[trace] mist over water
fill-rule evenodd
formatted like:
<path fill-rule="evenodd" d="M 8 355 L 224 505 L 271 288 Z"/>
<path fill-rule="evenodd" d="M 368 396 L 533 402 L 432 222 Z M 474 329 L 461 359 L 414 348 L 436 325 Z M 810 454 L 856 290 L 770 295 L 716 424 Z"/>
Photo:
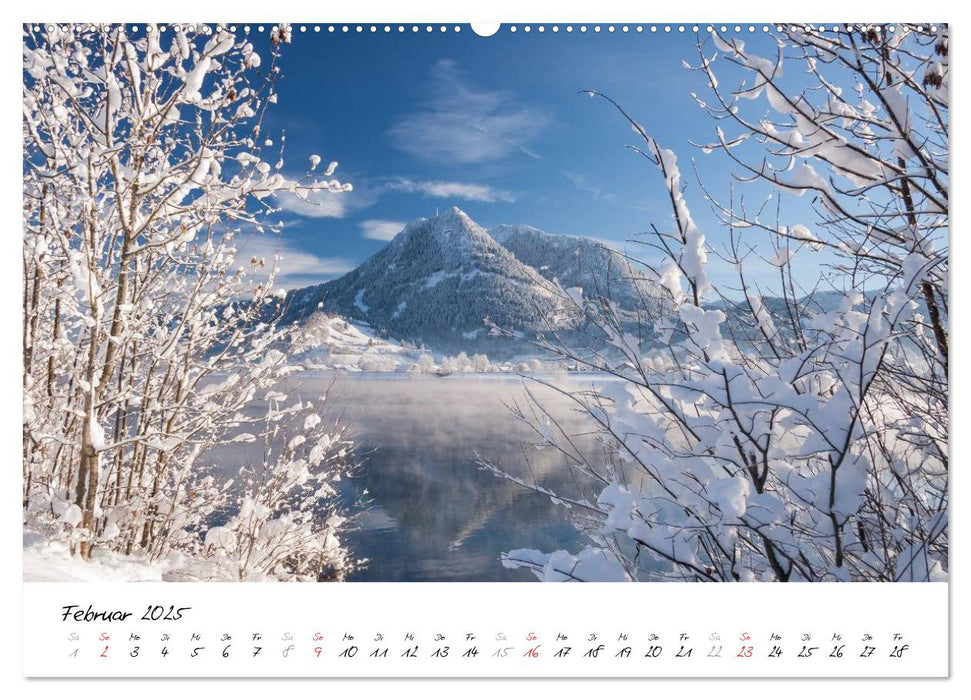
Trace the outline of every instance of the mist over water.
<path fill-rule="evenodd" d="M 504 403 L 524 400 L 523 379 L 507 375 L 455 375 L 446 377 L 351 373 L 337 376 L 328 396 L 330 406 L 352 430 L 358 454 L 365 458 L 362 473 L 350 486 L 359 493 L 366 488 L 370 506 L 358 521 L 356 530 L 345 537 L 357 556 L 369 559 L 368 565 L 350 578 L 362 581 L 479 581 L 536 580 L 528 571 L 505 569 L 498 559 L 501 552 L 525 546 L 546 551 L 582 548 L 583 540 L 569 521 L 569 510 L 551 503 L 549 498 L 478 468 L 476 455 L 522 478 L 573 496 L 579 488 L 565 456 L 550 448 L 539 450 L 523 442 L 536 442 L 536 434 L 514 417 Z M 590 432 L 590 426 L 565 397 L 531 383 L 555 418 L 572 433 Z M 336 375 L 323 373 L 303 373 L 291 379 L 305 396 L 325 391 Z M 599 452 L 594 435 L 579 438 L 585 452 Z M 560 378 L 580 388 L 582 382 Z"/>

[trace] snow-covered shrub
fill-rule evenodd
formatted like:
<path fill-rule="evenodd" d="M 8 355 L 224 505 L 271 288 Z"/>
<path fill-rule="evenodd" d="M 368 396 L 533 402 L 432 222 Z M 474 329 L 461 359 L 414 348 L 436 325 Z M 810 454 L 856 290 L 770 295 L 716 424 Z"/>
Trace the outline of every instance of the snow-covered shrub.
<path fill-rule="evenodd" d="M 160 559 L 175 550 L 192 554 L 202 546 L 198 535 L 230 496 L 205 465 L 209 449 L 245 434 L 252 420 L 243 409 L 292 371 L 284 351 L 288 330 L 274 323 L 283 301 L 273 285 L 279 263 L 237 254 L 240 236 L 269 235 L 267 219 L 277 195 L 307 198 L 319 192 L 343 192 L 350 187 L 332 178 L 336 163 L 317 176 L 309 172 L 296 180 L 283 175 L 281 153 L 265 153 L 270 141 L 260 134 L 263 111 L 275 101 L 276 53 L 287 36 L 276 32 L 266 61 L 249 39 L 215 27 L 193 26 L 163 35 L 156 26 L 144 26 L 134 35 L 124 26 L 26 25 L 23 38 L 24 338 L 24 516 L 27 527 L 70 541 L 71 550 L 87 558 L 93 546 Z"/>
<path fill-rule="evenodd" d="M 393 358 L 383 356 L 374 352 L 369 352 L 360 356 L 358 362 L 358 366 L 362 371 L 369 372 L 386 372 L 395 370 L 397 363 Z"/>
<path fill-rule="evenodd" d="M 608 304 L 592 304 L 562 290 L 563 302 L 577 304 L 612 348 L 608 363 L 585 357 L 562 344 L 544 343 L 543 348 L 580 365 L 599 366 L 613 378 L 597 388 L 568 394 L 600 429 L 605 459 L 586 457 L 538 411 L 517 411 L 536 430 L 540 444 L 568 454 L 587 488 L 568 495 L 525 483 L 567 505 L 593 544 L 578 555 L 512 549 L 504 558 L 506 566 L 531 568 L 542 580 L 659 579 L 710 581 L 922 581 L 946 578 L 948 566 L 948 28 L 942 25 L 932 33 L 898 25 L 898 31 L 781 32 L 773 59 L 753 55 L 741 39 L 716 36 L 699 46 L 699 70 L 712 96 L 697 100 L 719 124 L 716 141 L 702 149 L 725 156 L 765 199 L 749 208 L 731 187 L 724 202 L 707 187 L 702 192 L 725 226 L 727 243 L 721 254 L 738 271 L 738 294 L 721 294 L 708 270 L 712 247 L 691 215 L 677 155 L 659 144 L 612 99 L 591 91 L 616 106 L 640 140 L 635 148 L 659 169 L 673 210 L 669 224 L 658 223 L 651 246 L 668 254 L 652 264 L 675 310 L 651 329 L 667 344 L 648 354 Z M 784 222 L 783 195 L 813 196 L 816 222 Z M 800 288 L 799 265 L 825 270 L 815 287 Z M 716 62 L 738 81 L 734 90 L 713 72 Z M 771 278 L 759 276 L 758 257 L 771 261 Z M 771 279 L 782 281 L 775 297 L 762 294 Z M 507 477 L 501 466 L 483 465 Z"/>
<path fill-rule="evenodd" d="M 542 370 L 542 362 L 537 358 L 531 358 L 531 359 L 517 363 L 514 371 L 525 374 L 534 374 Z"/>
<path fill-rule="evenodd" d="M 254 580 L 299 580 L 342 579 L 358 565 L 339 540 L 346 521 L 337 497 L 336 484 L 352 470 L 351 445 L 342 426 L 325 424 L 321 416 L 323 406 L 309 403 L 287 411 L 284 420 L 268 423 L 264 438 L 263 462 L 246 469 L 240 474 L 241 484 L 236 484 L 227 511 L 232 514 L 224 524 L 208 528 L 204 535 L 204 552 L 211 561 L 212 576 L 219 579 Z"/>

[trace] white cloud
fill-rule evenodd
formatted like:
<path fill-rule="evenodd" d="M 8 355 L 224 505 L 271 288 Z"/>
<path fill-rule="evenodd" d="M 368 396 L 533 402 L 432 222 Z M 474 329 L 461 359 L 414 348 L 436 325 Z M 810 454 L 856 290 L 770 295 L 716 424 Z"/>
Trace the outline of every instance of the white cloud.
<path fill-rule="evenodd" d="M 360 221 L 360 226 L 363 232 L 363 237 L 369 239 L 387 241 L 392 239 L 405 227 L 406 223 L 393 221 L 376 219 Z"/>
<path fill-rule="evenodd" d="M 539 132 L 546 122 L 545 117 L 536 111 L 513 104 L 511 98 L 503 92 L 483 90 L 469 84 L 454 59 L 442 59 L 432 67 L 431 75 L 434 92 L 427 109 L 403 115 L 387 132 L 393 145 L 400 150 L 423 159 L 453 163 L 475 163 L 497 160 L 517 151 L 534 158 L 540 157 L 525 146 Z"/>
<path fill-rule="evenodd" d="M 292 192 L 280 192 L 275 197 L 275 205 L 291 213 L 310 218 L 343 218 L 348 214 L 350 202 L 350 193 L 344 192 L 319 192 L 311 194 L 305 199 Z"/>
<path fill-rule="evenodd" d="M 473 183 L 441 181 L 417 181 L 406 178 L 396 178 L 386 185 L 387 189 L 397 191 L 419 194 L 430 197 L 457 199 L 482 202 L 514 202 L 515 198 L 512 193 L 486 185 Z"/>
<path fill-rule="evenodd" d="M 268 273 L 273 264 L 274 256 L 279 256 L 280 269 L 276 279 L 276 285 L 289 289 L 312 285 L 345 274 L 356 267 L 355 263 L 349 259 L 338 257 L 321 257 L 311 252 L 298 248 L 280 235 L 264 233 L 265 234 L 247 234 L 237 238 L 237 260 L 248 262 L 252 257 L 265 259 Z"/>
<path fill-rule="evenodd" d="M 574 185 L 577 189 L 590 194 L 596 200 L 612 202 L 616 202 L 616 197 L 613 193 L 605 191 L 602 187 L 590 181 L 584 176 L 578 173 L 567 171 L 561 171 L 561 174 Z"/>

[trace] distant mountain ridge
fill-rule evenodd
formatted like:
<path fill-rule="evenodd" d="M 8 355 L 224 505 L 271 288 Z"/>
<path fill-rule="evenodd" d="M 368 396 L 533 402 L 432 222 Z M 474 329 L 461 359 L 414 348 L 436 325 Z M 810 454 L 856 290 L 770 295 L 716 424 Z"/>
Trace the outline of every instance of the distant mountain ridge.
<path fill-rule="evenodd" d="M 620 253 L 590 238 L 552 234 L 525 225 L 503 225 L 487 231 L 460 209 L 454 207 L 433 218 L 415 220 L 378 252 L 344 277 L 319 285 L 292 291 L 287 296 L 288 320 L 302 320 L 319 309 L 362 321 L 396 338 L 422 344 L 434 349 L 487 351 L 500 355 L 512 352 L 509 340 L 489 336 L 486 321 L 529 337 L 552 329 L 568 331 L 583 323 L 582 315 L 562 307 L 555 286 L 556 281 L 565 288 L 580 287 L 588 298 L 608 297 L 619 307 L 633 312 L 659 306 L 661 297 L 653 283 Z"/>
<path fill-rule="evenodd" d="M 599 241 L 586 237 L 548 233 L 532 226 L 502 224 L 490 230 L 489 234 L 524 264 L 534 268 L 545 278 L 551 281 L 556 280 L 565 288 L 580 287 L 587 298 L 610 298 L 621 310 L 660 313 L 662 297 L 657 285 L 643 265 L 632 261 L 622 253 Z"/>

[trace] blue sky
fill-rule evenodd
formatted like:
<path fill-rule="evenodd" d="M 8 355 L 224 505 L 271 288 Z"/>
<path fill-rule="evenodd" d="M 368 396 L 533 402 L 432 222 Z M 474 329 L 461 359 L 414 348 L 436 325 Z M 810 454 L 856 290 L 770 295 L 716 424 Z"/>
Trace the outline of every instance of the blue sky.
<path fill-rule="evenodd" d="M 293 287 L 339 276 L 375 253 L 402 224 L 456 204 L 480 224 L 526 223 L 551 232 L 595 237 L 621 245 L 654 223 L 663 229 L 671 219 L 666 193 L 656 168 L 624 146 L 638 141 L 631 129 L 608 103 L 577 93 L 592 88 L 614 97 L 663 144 L 678 152 L 694 215 L 716 247 L 723 239 L 695 181 L 689 160 L 695 158 L 699 174 L 714 193 L 727 196 L 731 168 L 723 155 L 705 153 L 689 144 L 713 140 L 715 125 L 689 94 L 706 92 L 704 77 L 683 67 L 682 60 L 697 63 L 694 33 L 522 32 L 478 37 L 465 25 L 460 33 L 355 33 L 297 33 L 282 54 L 278 99 L 263 128 L 268 136 L 286 131 L 287 171 L 298 174 L 312 153 L 341 163 L 336 175 L 354 185 L 352 193 L 325 197 L 317 208 L 290 200 L 282 217 L 286 227 L 279 238 L 259 243 L 284 255 L 284 286 Z M 769 36 L 747 37 L 772 54 Z M 729 268 L 714 264 L 713 278 L 728 280 Z"/>

